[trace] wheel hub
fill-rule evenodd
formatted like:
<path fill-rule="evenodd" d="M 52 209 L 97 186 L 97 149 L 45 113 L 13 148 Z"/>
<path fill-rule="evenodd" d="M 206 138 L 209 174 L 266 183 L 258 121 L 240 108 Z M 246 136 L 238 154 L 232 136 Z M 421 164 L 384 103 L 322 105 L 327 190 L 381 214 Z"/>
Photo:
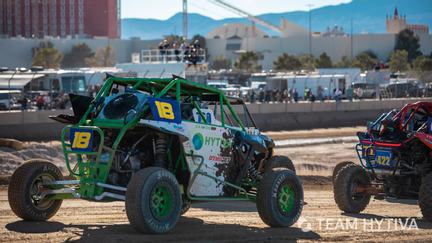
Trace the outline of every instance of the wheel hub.
<path fill-rule="evenodd" d="M 163 186 L 157 186 L 153 191 L 151 197 L 151 207 L 152 211 L 156 218 L 163 218 L 167 216 L 170 212 L 172 208 L 172 197 L 167 187 Z"/>
<path fill-rule="evenodd" d="M 283 213 L 290 213 L 294 206 L 295 202 L 295 194 L 291 186 L 287 185 L 283 185 L 280 189 L 278 195 L 278 201 L 279 207 Z"/>

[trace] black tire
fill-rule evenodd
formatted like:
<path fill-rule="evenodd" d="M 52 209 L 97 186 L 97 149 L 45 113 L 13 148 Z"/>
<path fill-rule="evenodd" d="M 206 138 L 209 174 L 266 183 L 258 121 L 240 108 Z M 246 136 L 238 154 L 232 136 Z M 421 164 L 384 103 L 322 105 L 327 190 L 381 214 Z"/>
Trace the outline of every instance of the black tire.
<path fill-rule="evenodd" d="M 182 203 L 182 197 L 179 189 L 179 185 L 174 175 L 165 169 L 158 167 L 149 167 L 141 170 L 134 174 L 128 185 L 126 193 L 126 201 L 125 203 L 127 216 L 132 226 L 139 231 L 145 233 L 150 233 L 154 234 L 167 232 L 171 230 L 179 220 Z M 167 205 L 166 210 L 162 209 L 161 215 L 157 215 L 159 208 L 152 207 L 152 201 L 161 205 Z M 158 194 L 158 189 L 163 191 L 162 196 L 160 193 L 156 199 L 154 195 Z"/>
<path fill-rule="evenodd" d="M 429 174 L 423 178 L 419 193 L 419 197 L 418 202 L 422 213 L 424 218 L 429 221 L 432 221 L 432 173 Z"/>
<path fill-rule="evenodd" d="M 188 199 L 183 199 L 183 201 L 181 209 L 180 215 L 184 215 L 191 207 L 191 201 Z"/>
<path fill-rule="evenodd" d="M 333 188 L 335 201 L 339 208 L 341 210 L 347 213 L 358 213 L 362 211 L 366 208 L 370 201 L 371 195 L 365 194 L 356 194 L 355 192 L 356 186 L 361 185 L 370 185 L 371 181 L 366 171 L 360 166 L 353 164 L 349 164 L 339 170 L 336 176 Z"/>
<path fill-rule="evenodd" d="M 58 167 L 48 161 L 34 159 L 36 160 L 29 160 L 16 169 L 11 178 L 8 189 L 8 198 L 9 204 L 14 214 L 23 219 L 29 221 L 44 221 L 54 216 L 62 204 L 62 200 L 54 200 L 46 199 L 38 200 L 34 197 L 37 193 L 37 189 L 43 182 L 50 181 L 55 181 L 62 180 L 63 178 L 62 174 Z"/>
<path fill-rule="evenodd" d="M 344 167 L 349 164 L 355 164 L 354 162 L 350 161 L 344 161 L 339 163 L 338 163 L 333 170 L 332 179 L 333 184 L 334 184 L 336 177 L 339 171 Z"/>
<path fill-rule="evenodd" d="M 278 168 L 270 171 L 265 174 L 258 187 L 256 200 L 256 204 L 259 215 L 263 221 L 263 222 L 272 227 L 287 227 L 293 225 L 299 219 L 303 206 L 303 190 L 302 185 L 298 177 L 290 170 L 282 168 Z M 289 204 L 284 206 L 278 201 L 284 197 L 292 203 L 284 202 Z M 286 192 L 287 194 L 286 187 L 291 195 L 287 197 Z"/>
<path fill-rule="evenodd" d="M 276 155 L 267 160 L 267 161 L 265 165 L 265 172 L 268 172 L 274 169 L 275 168 L 286 168 L 294 172 L 294 175 L 296 172 L 295 167 L 293 163 L 288 157 L 284 156 Z"/>

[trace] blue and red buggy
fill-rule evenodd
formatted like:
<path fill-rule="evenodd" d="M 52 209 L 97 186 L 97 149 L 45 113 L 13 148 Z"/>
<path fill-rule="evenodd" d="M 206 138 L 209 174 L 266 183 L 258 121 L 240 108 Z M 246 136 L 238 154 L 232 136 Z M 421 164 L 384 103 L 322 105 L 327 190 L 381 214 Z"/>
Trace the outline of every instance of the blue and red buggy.
<path fill-rule="evenodd" d="M 358 132 L 359 143 L 355 146 L 360 165 L 347 161 L 338 164 L 333 171 L 334 196 L 336 203 L 341 210 L 348 213 L 359 213 L 367 207 L 372 195 L 375 199 L 400 202 L 409 202 L 413 200 L 417 200 L 423 215 L 425 219 L 432 221 L 432 102 L 418 102 L 405 105 L 401 110 L 393 110 L 380 116 L 373 122 L 368 123 L 367 132 Z M 403 201 L 399 199 L 408 199 Z"/>

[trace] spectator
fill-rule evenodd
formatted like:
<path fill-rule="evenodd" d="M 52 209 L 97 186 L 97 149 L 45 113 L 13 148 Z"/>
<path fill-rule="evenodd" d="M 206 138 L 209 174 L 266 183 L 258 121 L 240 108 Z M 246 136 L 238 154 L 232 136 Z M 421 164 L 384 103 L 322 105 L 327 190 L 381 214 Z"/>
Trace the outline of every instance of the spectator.
<path fill-rule="evenodd" d="M 173 45 L 174 50 L 175 58 L 177 62 L 180 62 L 181 60 L 179 54 L 180 56 L 180 50 L 177 42 L 176 41 Z"/>
<path fill-rule="evenodd" d="M 270 102 L 271 98 L 271 90 L 267 90 L 265 93 L 265 102 L 268 103 Z"/>
<path fill-rule="evenodd" d="M 252 90 L 250 96 L 250 103 L 255 103 L 255 95 L 256 95 L 254 90 Z"/>
<path fill-rule="evenodd" d="M 53 103 L 51 107 L 52 108 L 60 109 L 64 109 L 66 108 L 66 104 L 68 101 L 68 95 L 62 92 L 54 98 Z"/>
<path fill-rule="evenodd" d="M 318 86 L 317 91 L 317 97 L 322 103 L 324 100 L 324 91 L 322 87 L 323 86 Z"/>
<path fill-rule="evenodd" d="M 283 103 L 287 103 L 289 98 L 288 90 L 286 89 L 284 89 L 282 93 L 282 94 L 281 98 L 282 96 L 282 101 Z"/>
<path fill-rule="evenodd" d="M 312 90 L 308 88 L 306 92 L 307 101 L 308 100 L 312 101 L 311 100 L 312 96 L 313 95 L 311 91 Z M 314 99 L 315 101 L 315 96 Z"/>
<path fill-rule="evenodd" d="M 169 52 L 168 51 L 170 47 L 170 43 L 165 39 L 163 42 L 164 56 L 165 54 L 164 58 L 164 62 L 170 61 L 168 59 Z"/>
<path fill-rule="evenodd" d="M 274 103 L 278 101 L 278 90 L 275 88 L 274 88 L 271 95 L 271 101 Z"/>
<path fill-rule="evenodd" d="M 169 42 L 165 39 L 163 42 L 163 49 L 165 50 L 169 49 L 170 45 Z"/>
<path fill-rule="evenodd" d="M 200 46 L 199 41 L 197 38 L 194 42 L 193 47 L 198 50 L 199 48 L 200 50 Z"/>
<path fill-rule="evenodd" d="M 311 92 L 309 98 L 309 99 L 312 103 L 315 102 L 316 99 L 315 94 L 314 96 Z"/>
<path fill-rule="evenodd" d="M 188 58 L 189 52 L 189 46 L 184 42 L 183 42 L 180 47 L 183 54 L 183 62 L 186 62 Z"/>
<path fill-rule="evenodd" d="M 264 91 L 261 87 L 259 93 L 259 102 L 262 103 L 264 102 L 265 94 L 264 95 Z"/>
<path fill-rule="evenodd" d="M 293 100 L 293 90 L 291 87 L 288 92 L 289 98 L 289 99 L 290 104 Z"/>
<path fill-rule="evenodd" d="M 28 100 L 26 95 L 24 93 L 21 98 L 22 99 L 17 100 L 19 101 L 17 102 L 21 104 L 21 110 L 23 111 L 27 110 L 27 106 Z"/>
<path fill-rule="evenodd" d="M 277 96 L 277 102 L 282 103 L 283 101 L 283 91 L 278 90 L 277 93 L 276 98 Z"/>
<path fill-rule="evenodd" d="M 304 92 L 304 99 L 305 101 L 309 99 L 309 88 L 307 87 L 305 87 Z"/>
<path fill-rule="evenodd" d="M 335 89 L 334 94 L 334 98 L 336 102 L 339 102 L 341 100 L 342 92 L 340 89 Z"/>
<path fill-rule="evenodd" d="M 159 61 L 163 61 L 164 59 L 165 52 L 164 47 L 164 41 L 161 41 L 158 46 L 159 51 L 160 55 L 161 56 Z"/>
<path fill-rule="evenodd" d="M 361 99 L 363 97 L 363 93 L 364 93 L 362 88 L 358 87 L 355 91 L 355 93 L 358 99 Z"/>
<path fill-rule="evenodd" d="M 294 88 L 293 91 L 292 96 L 295 103 L 299 102 L 298 101 L 298 93 L 296 88 Z"/>
<path fill-rule="evenodd" d="M 349 101 L 352 102 L 353 100 L 353 90 L 351 86 L 347 88 L 346 91 L 346 95 Z"/>
<path fill-rule="evenodd" d="M 42 109 L 45 105 L 45 101 L 43 95 L 38 95 L 36 99 L 36 105 L 38 109 L 38 110 L 42 110 Z"/>
<path fill-rule="evenodd" d="M 43 97 L 44 101 L 44 109 L 47 110 L 51 109 L 51 98 L 48 94 Z"/>

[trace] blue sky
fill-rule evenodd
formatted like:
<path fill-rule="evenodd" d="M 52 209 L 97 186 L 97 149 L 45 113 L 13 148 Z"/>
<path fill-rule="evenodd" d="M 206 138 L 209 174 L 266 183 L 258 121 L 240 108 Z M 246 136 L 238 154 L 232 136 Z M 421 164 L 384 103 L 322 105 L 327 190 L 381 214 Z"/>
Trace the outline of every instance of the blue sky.
<path fill-rule="evenodd" d="M 224 0 L 231 4 L 255 15 L 266 13 L 274 13 L 308 9 L 308 4 L 313 4 L 312 8 L 316 8 L 328 5 L 335 5 L 337 4 L 351 2 L 351 0 L 308 0 L 304 1 L 300 0 Z M 176 13 L 182 11 L 182 0 L 122 0 L 122 18 L 150 18 L 163 20 L 167 19 Z M 188 0 L 188 8 L 190 13 L 198 13 L 216 19 L 220 19 L 230 17 L 238 17 L 237 15 L 230 12 L 211 3 L 207 0 Z"/>

